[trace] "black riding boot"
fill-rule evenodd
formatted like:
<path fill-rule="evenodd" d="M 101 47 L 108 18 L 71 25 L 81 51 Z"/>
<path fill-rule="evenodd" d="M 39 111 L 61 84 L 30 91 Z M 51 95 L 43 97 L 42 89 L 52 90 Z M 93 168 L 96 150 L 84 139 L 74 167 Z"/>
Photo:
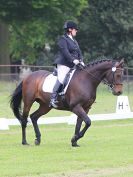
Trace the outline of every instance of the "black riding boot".
<path fill-rule="evenodd" d="M 59 107 L 57 105 L 57 102 L 58 104 L 57 97 L 59 92 L 60 92 L 62 85 L 58 80 L 57 80 L 53 89 L 53 93 L 52 93 L 50 102 L 49 106 L 51 107 L 51 106 L 55 108 Z"/>

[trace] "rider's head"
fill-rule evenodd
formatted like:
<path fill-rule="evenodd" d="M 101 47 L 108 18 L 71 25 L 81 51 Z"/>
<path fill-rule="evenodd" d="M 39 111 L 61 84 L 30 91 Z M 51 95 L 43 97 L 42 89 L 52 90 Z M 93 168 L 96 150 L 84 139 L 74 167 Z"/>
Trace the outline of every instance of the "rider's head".
<path fill-rule="evenodd" d="M 71 36 L 76 36 L 76 32 L 78 31 L 78 27 L 76 23 L 72 21 L 66 21 L 63 27 L 66 33 L 73 35 Z"/>

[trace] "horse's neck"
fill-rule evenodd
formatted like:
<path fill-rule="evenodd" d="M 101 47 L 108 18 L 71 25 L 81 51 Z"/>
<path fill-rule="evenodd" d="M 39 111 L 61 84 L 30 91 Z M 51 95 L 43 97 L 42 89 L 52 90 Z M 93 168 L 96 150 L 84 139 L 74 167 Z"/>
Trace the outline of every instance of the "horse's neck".
<path fill-rule="evenodd" d="M 97 79 L 98 82 L 99 80 L 99 82 L 104 79 L 106 71 L 110 68 L 111 68 L 112 64 L 111 62 L 102 62 L 104 63 L 99 63 L 94 65 L 94 66 L 91 67 L 91 66 L 87 68 L 87 71 L 89 75 L 92 75 L 90 76 L 94 78 Z"/>

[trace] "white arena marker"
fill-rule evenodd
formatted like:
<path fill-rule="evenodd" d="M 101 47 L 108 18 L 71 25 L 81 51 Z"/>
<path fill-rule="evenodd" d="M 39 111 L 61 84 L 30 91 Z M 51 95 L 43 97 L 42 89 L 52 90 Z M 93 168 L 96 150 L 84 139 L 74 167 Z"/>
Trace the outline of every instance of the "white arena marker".
<path fill-rule="evenodd" d="M 131 112 L 129 103 L 128 98 L 127 96 L 118 96 L 117 101 L 116 109 L 116 113 L 130 113 Z"/>
<path fill-rule="evenodd" d="M 0 130 L 9 130 L 8 120 L 5 118 L 0 118 Z"/>

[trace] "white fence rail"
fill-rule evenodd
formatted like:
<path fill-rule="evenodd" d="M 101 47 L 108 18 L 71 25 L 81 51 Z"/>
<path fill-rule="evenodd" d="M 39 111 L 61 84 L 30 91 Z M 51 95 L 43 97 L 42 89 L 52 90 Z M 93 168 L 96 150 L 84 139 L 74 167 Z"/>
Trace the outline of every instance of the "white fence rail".
<path fill-rule="evenodd" d="M 51 124 L 66 123 L 70 125 L 74 125 L 76 124 L 77 116 L 73 114 L 69 116 L 59 117 L 41 118 L 38 120 L 38 124 Z M 105 114 L 101 114 L 89 115 L 89 116 L 92 121 L 109 120 L 123 119 L 132 118 L 133 120 L 133 112 L 128 112 L 130 113 L 121 113 L 117 114 L 119 113 Z M 18 125 L 20 125 L 20 122 L 16 119 L 12 119 L 0 118 L 0 130 L 9 130 L 9 126 Z M 32 120 L 28 119 L 28 124 L 31 125 L 31 121 Z"/>

